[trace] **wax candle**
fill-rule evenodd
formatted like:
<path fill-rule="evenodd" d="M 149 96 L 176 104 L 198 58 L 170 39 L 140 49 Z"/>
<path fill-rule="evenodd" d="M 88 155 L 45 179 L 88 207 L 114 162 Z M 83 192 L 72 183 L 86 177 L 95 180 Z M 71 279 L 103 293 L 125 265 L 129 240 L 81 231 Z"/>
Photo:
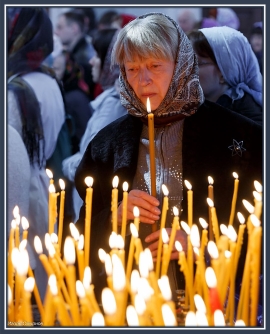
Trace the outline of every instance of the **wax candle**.
<path fill-rule="evenodd" d="M 42 319 L 44 316 L 44 310 L 40 295 L 36 284 L 35 283 L 33 290 L 36 303 L 41 317 Z M 34 274 L 30 266 L 28 266 L 28 276 L 34 278 Z"/>
<path fill-rule="evenodd" d="M 118 176 L 114 176 L 113 181 L 112 198 L 111 208 L 112 214 L 112 231 L 116 233 L 117 235 L 117 218 L 118 200 L 118 191 L 117 187 L 118 187 L 119 180 Z"/>
<path fill-rule="evenodd" d="M 161 218 L 160 227 L 160 231 L 158 244 L 158 248 L 156 266 L 156 275 L 158 279 L 160 275 L 161 262 L 162 244 L 162 233 L 161 235 L 162 228 L 166 227 L 165 226 L 167 213 L 168 207 L 169 209 L 168 202 L 168 195 L 169 193 L 167 187 L 163 184 L 162 183 L 162 188 L 164 196 L 163 200 L 163 204 Z"/>
<path fill-rule="evenodd" d="M 222 282 L 220 297 L 221 304 L 223 305 L 225 304 L 226 296 L 229 290 L 229 285 L 231 269 L 233 267 L 232 258 L 232 254 L 230 251 L 226 250 L 224 253 L 225 257 L 224 268 L 224 275 L 220 277 L 223 277 Z"/>
<path fill-rule="evenodd" d="M 262 194 L 256 191 L 253 191 L 254 201 L 254 213 L 259 220 L 261 216 L 262 206 Z"/>
<path fill-rule="evenodd" d="M 153 289 L 155 294 L 159 294 L 160 292 L 157 281 L 157 277 L 154 271 L 154 268 L 152 254 L 149 248 L 145 248 L 143 252 L 145 256 L 144 257 L 145 264 L 143 265 L 147 266 L 148 272 L 148 280 L 150 285 Z"/>
<path fill-rule="evenodd" d="M 54 182 L 53 178 L 53 174 L 51 170 L 50 169 L 46 169 L 46 173 L 50 180 L 50 184 L 53 184 Z"/>
<path fill-rule="evenodd" d="M 77 280 L 76 283 L 76 291 L 79 298 L 80 310 L 80 322 L 81 326 L 89 326 L 91 321 L 91 316 L 89 310 L 88 302 L 83 284 L 82 283 L 80 280 Z"/>
<path fill-rule="evenodd" d="M 216 242 L 218 242 L 219 238 L 219 228 L 218 221 L 216 213 L 216 209 L 215 209 L 213 201 L 209 198 L 207 198 L 207 202 L 211 210 L 211 214 L 213 227 L 213 231 Z"/>
<path fill-rule="evenodd" d="M 44 317 L 42 320 L 43 326 L 54 326 L 55 322 L 56 310 L 54 306 L 53 299 L 54 290 L 57 286 L 56 277 L 54 274 L 49 276 L 47 290 L 44 301 Z"/>
<path fill-rule="evenodd" d="M 134 224 L 131 223 L 130 225 L 130 229 L 131 233 L 135 240 L 134 241 L 135 248 L 135 252 L 134 256 L 136 261 L 137 266 L 139 263 L 139 259 L 140 255 L 143 251 L 143 249 L 142 245 L 141 240 L 138 236 L 138 232 Z"/>
<path fill-rule="evenodd" d="M 85 267 L 84 272 L 83 281 L 83 285 L 85 289 L 86 293 L 86 297 L 87 297 L 92 308 L 95 313 L 99 313 L 101 312 L 95 296 L 94 291 L 94 286 L 95 285 L 91 284 L 91 271 L 90 267 Z"/>
<path fill-rule="evenodd" d="M 238 174 L 234 172 L 233 171 L 233 175 L 235 179 L 234 182 L 234 189 L 232 201 L 231 206 L 231 211 L 229 221 L 229 225 L 232 225 L 234 220 L 236 204 L 238 191 L 239 183 Z"/>
<path fill-rule="evenodd" d="M 77 244 L 76 250 L 78 265 L 79 277 L 82 282 L 83 279 L 85 265 L 84 260 L 84 254 L 83 250 L 84 244 L 84 235 L 80 235 L 79 240 Z"/>
<path fill-rule="evenodd" d="M 59 249 L 61 249 L 62 242 L 63 226 L 64 213 L 65 195 L 65 182 L 61 179 L 59 179 L 59 185 L 61 189 L 60 196 L 60 209 L 59 214 L 58 231 L 58 239 Z"/>
<path fill-rule="evenodd" d="M 36 251 L 39 255 L 39 258 L 48 276 L 49 276 L 55 273 L 54 272 L 49 262 L 47 257 L 43 252 L 42 244 L 40 238 L 37 236 L 35 236 L 34 239 L 34 246 Z"/>
<path fill-rule="evenodd" d="M 188 206 L 188 224 L 190 229 L 193 223 L 193 194 L 192 187 L 189 181 L 185 180 L 185 186 L 187 187 L 188 191 L 187 190 Z"/>
<path fill-rule="evenodd" d="M 19 229 L 20 221 L 21 219 L 19 214 L 18 214 L 15 219 L 16 223 L 15 234 L 15 247 L 19 247 L 20 239 L 20 227 Z"/>
<path fill-rule="evenodd" d="M 210 198 L 214 203 L 214 190 L 213 185 L 214 181 L 212 177 L 210 176 L 208 176 L 208 184 L 209 182 L 208 189 L 208 198 Z M 213 231 L 212 216 L 210 207 L 208 207 L 208 213 L 209 231 L 209 240 L 214 240 L 213 233 Z"/>
<path fill-rule="evenodd" d="M 234 266 L 236 269 L 238 265 L 238 261 L 241 253 L 241 248 L 242 246 L 244 233 L 246 226 L 244 223 L 245 223 L 245 219 L 243 215 L 239 212 L 237 214 L 240 224 L 238 232 L 237 241 L 237 243 L 235 253 L 235 261 Z"/>
<path fill-rule="evenodd" d="M 105 316 L 105 325 L 108 326 L 115 326 L 119 325 L 115 316 L 116 311 L 117 309 L 117 307 L 114 295 L 112 291 L 112 290 L 107 287 L 105 287 L 102 291 L 101 300 L 102 298 L 102 305 L 104 310 Z"/>
<path fill-rule="evenodd" d="M 50 234 L 54 232 L 54 226 L 55 220 L 54 222 L 55 216 L 55 188 L 54 184 L 51 183 L 49 186 L 49 226 L 48 233 Z"/>
<path fill-rule="evenodd" d="M 51 286 L 51 292 L 53 296 L 53 303 L 54 309 L 55 309 L 57 314 L 57 318 L 61 326 L 72 326 L 73 324 L 66 306 L 64 301 L 59 295 L 57 286 L 56 284 L 53 286 Z"/>
<path fill-rule="evenodd" d="M 23 240 L 26 240 L 28 235 L 28 233 L 29 223 L 27 219 L 23 216 L 21 219 L 21 222 L 23 230 Z"/>
<path fill-rule="evenodd" d="M 127 265 L 126 272 L 126 277 L 128 281 L 130 278 L 131 273 L 133 264 L 133 260 L 135 247 L 135 238 L 132 234 L 131 239 L 129 249 Z"/>
<path fill-rule="evenodd" d="M 167 262 L 169 265 L 169 260 L 168 247 L 169 237 L 167 232 L 165 228 L 164 227 L 161 231 L 163 244 L 162 261 L 161 272 L 161 276 L 166 275 L 167 269 Z"/>
<path fill-rule="evenodd" d="M 15 234 L 16 222 L 15 220 L 12 220 L 11 224 L 11 228 L 9 238 L 8 258 L 8 285 L 9 285 L 11 289 L 11 293 L 13 290 L 13 272 L 14 270 L 11 258 L 12 251 L 14 247 L 14 238 Z"/>
<path fill-rule="evenodd" d="M 200 216 L 199 220 L 200 224 L 202 227 L 203 228 L 202 233 L 200 249 L 200 253 L 204 254 L 204 250 L 206 245 L 207 245 L 208 239 L 208 233 L 207 229 L 208 225 L 206 221 L 202 218 Z"/>
<path fill-rule="evenodd" d="M 31 298 L 32 292 L 34 288 L 35 282 L 34 278 L 33 277 L 29 277 L 25 280 L 24 284 L 24 288 L 25 292 L 24 292 L 23 307 L 23 322 L 24 320 L 27 324 L 28 322 L 28 326 L 32 326 L 33 316 L 32 317 Z"/>
<path fill-rule="evenodd" d="M 90 253 L 90 245 L 91 225 L 92 205 L 93 187 L 92 189 L 93 182 L 93 178 L 91 177 L 85 177 L 85 182 L 87 186 L 86 192 L 85 207 L 85 229 L 84 233 L 85 243 L 84 248 L 85 250 L 84 255 L 85 257 L 84 262 L 87 267 L 89 265 Z"/>
<path fill-rule="evenodd" d="M 217 281 L 215 273 L 212 267 L 207 267 L 205 272 L 205 276 L 206 282 L 209 288 L 209 296 L 210 306 L 212 314 L 214 314 L 214 313 L 217 309 L 222 310 L 222 304 L 221 306 L 219 295 L 217 289 Z"/>
<path fill-rule="evenodd" d="M 123 184 L 123 192 L 122 209 L 122 222 L 121 231 L 121 235 L 123 239 L 124 240 L 125 240 L 126 232 L 127 215 L 127 211 L 128 195 L 128 184 L 129 183 L 125 182 Z"/>

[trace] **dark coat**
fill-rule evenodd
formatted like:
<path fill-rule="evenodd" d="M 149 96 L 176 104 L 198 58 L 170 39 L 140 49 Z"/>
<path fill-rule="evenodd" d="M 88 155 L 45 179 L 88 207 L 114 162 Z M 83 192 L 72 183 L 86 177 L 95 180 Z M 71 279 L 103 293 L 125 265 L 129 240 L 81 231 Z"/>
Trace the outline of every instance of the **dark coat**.
<path fill-rule="evenodd" d="M 191 183 L 193 191 L 194 223 L 198 223 L 198 217 L 207 217 L 208 213 L 207 199 L 208 175 L 212 176 L 214 180 L 214 202 L 220 223 L 228 224 L 234 184 L 233 172 L 237 172 L 239 176 L 239 188 L 236 212 L 240 211 L 247 217 L 247 213 L 242 203 L 242 199 L 248 200 L 253 204 L 254 179 L 262 182 L 262 157 L 263 147 L 262 127 L 251 120 L 207 100 L 195 114 L 185 119 L 184 123 L 182 152 L 183 156 L 183 180 L 187 180 Z M 136 171 L 138 154 L 139 141 L 143 124 L 139 118 L 127 115 L 110 124 L 98 133 L 88 146 L 75 175 L 75 184 L 78 191 L 84 201 L 86 186 L 84 180 L 86 176 L 92 176 L 94 180 L 93 189 L 93 199 L 91 233 L 91 254 L 90 265 L 92 269 L 93 281 L 99 293 L 106 282 L 100 274 L 105 269 L 98 257 L 98 249 L 102 248 L 109 252 L 108 240 L 112 229 L 110 220 L 112 180 L 115 174 L 119 177 L 119 186 L 126 180 L 130 186 Z M 233 140 L 243 144 L 244 150 L 241 155 L 235 154 L 229 147 L 233 144 Z M 186 189 L 183 190 L 183 197 L 181 220 L 186 220 L 187 206 Z M 81 210 L 80 217 L 76 225 L 81 233 L 84 233 L 84 205 Z M 122 191 L 119 191 L 119 202 L 122 198 Z"/>

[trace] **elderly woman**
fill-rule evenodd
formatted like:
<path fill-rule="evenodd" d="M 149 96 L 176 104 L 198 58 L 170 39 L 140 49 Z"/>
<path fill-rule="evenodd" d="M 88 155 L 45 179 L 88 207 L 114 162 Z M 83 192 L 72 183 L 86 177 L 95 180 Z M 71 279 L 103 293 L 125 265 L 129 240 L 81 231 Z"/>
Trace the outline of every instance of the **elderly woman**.
<path fill-rule="evenodd" d="M 112 230 L 111 216 L 111 193 L 113 176 L 118 175 L 120 186 L 126 180 L 129 185 L 127 220 L 134 220 L 133 209 L 136 205 L 140 211 L 140 222 L 139 235 L 144 245 L 150 248 L 155 259 L 157 252 L 157 246 L 160 230 L 152 232 L 152 224 L 160 220 L 163 199 L 162 184 L 166 185 L 169 191 L 169 207 L 166 224 L 169 235 L 173 216 L 172 209 L 175 205 L 181 212 L 181 221 L 187 218 L 187 192 L 184 186 L 184 180 L 188 180 L 192 186 L 194 197 L 194 223 L 198 224 L 198 217 L 205 217 L 208 211 L 206 202 L 207 192 L 207 178 L 210 174 L 215 180 L 215 207 L 222 223 L 228 223 L 233 189 L 232 171 L 238 172 L 240 180 L 238 208 L 243 198 L 248 198 L 252 192 L 254 179 L 262 180 L 262 127 L 246 118 L 209 101 L 205 101 L 199 81 L 197 59 L 189 40 L 179 26 L 169 17 L 160 13 L 151 13 L 139 17 L 125 26 L 120 32 L 113 51 L 113 64 L 120 64 L 120 86 L 121 102 L 129 113 L 102 129 L 89 144 L 75 175 L 75 185 L 81 197 L 85 201 L 86 187 L 84 180 L 87 175 L 94 178 L 92 212 L 90 265 L 93 270 L 93 281 L 98 293 L 106 284 L 103 265 L 97 256 L 99 247 L 109 251 L 108 240 Z M 155 129 L 156 197 L 150 195 L 150 165 L 146 102 L 149 97 L 154 115 Z M 177 263 L 178 253 L 173 251 L 168 274 L 171 278 L 171 287 L 173 292 L 181 285 Z M 77 225 L 82 234 L 84 230 L 84 207 L 83 205 Z M 181 229 L 176 236 L 186 248 L 186 234 Z M 122 203 L 118 208 L 118 225 L 122 220 Z M 119 202 L 123 199 L 119 190 Z M 128 247 L 128 236 L 125 243 Z"/>
<path fill-rule="evenodd" d="M 262 77 L 256 57 L 246 37 L 240 32 L 232 28 L 226 26 L 206 28 L 190 32 L 188 36 L 192 43 L 195 52 L 198 58 L 200 84 L 203 90 L 206 99 L 214 102 L 243 115 L 250 118 L 256 122 L 262 125 Z"/>

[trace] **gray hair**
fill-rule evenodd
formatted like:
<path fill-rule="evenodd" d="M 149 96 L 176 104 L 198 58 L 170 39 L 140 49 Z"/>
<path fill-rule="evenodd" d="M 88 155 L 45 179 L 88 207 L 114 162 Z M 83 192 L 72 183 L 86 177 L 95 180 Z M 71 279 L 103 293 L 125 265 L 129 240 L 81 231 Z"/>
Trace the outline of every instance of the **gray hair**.
<path fill-rule="evenodd" d="M 159 13 L 155 13 L 151 15 L 142 16 L 130 22 L 120 31 L 112 52 L 111 66 L 116 64 L 122 67 L 125 60 L 134 60 L 134 57 L 138 57 L 141 59 L 145 59 L 150 57 L 162 59 L 169 59 L 175 62 L 177 55 L 179 41 L 177 28 L 167 17 Z"/>

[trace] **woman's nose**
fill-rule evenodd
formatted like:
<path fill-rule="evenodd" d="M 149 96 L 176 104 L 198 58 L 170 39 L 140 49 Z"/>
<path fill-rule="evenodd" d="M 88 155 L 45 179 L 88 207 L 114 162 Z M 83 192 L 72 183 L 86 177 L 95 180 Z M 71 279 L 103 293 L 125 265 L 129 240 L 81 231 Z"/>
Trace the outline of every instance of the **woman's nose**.
<path fill-rule="evenodd" d="M 139 82 L 143 85 L 148 85 L 151 81 L 151 76 L 148 69 L 146 68 L 142 69 L 141 68 L 139 75 Z"/>

